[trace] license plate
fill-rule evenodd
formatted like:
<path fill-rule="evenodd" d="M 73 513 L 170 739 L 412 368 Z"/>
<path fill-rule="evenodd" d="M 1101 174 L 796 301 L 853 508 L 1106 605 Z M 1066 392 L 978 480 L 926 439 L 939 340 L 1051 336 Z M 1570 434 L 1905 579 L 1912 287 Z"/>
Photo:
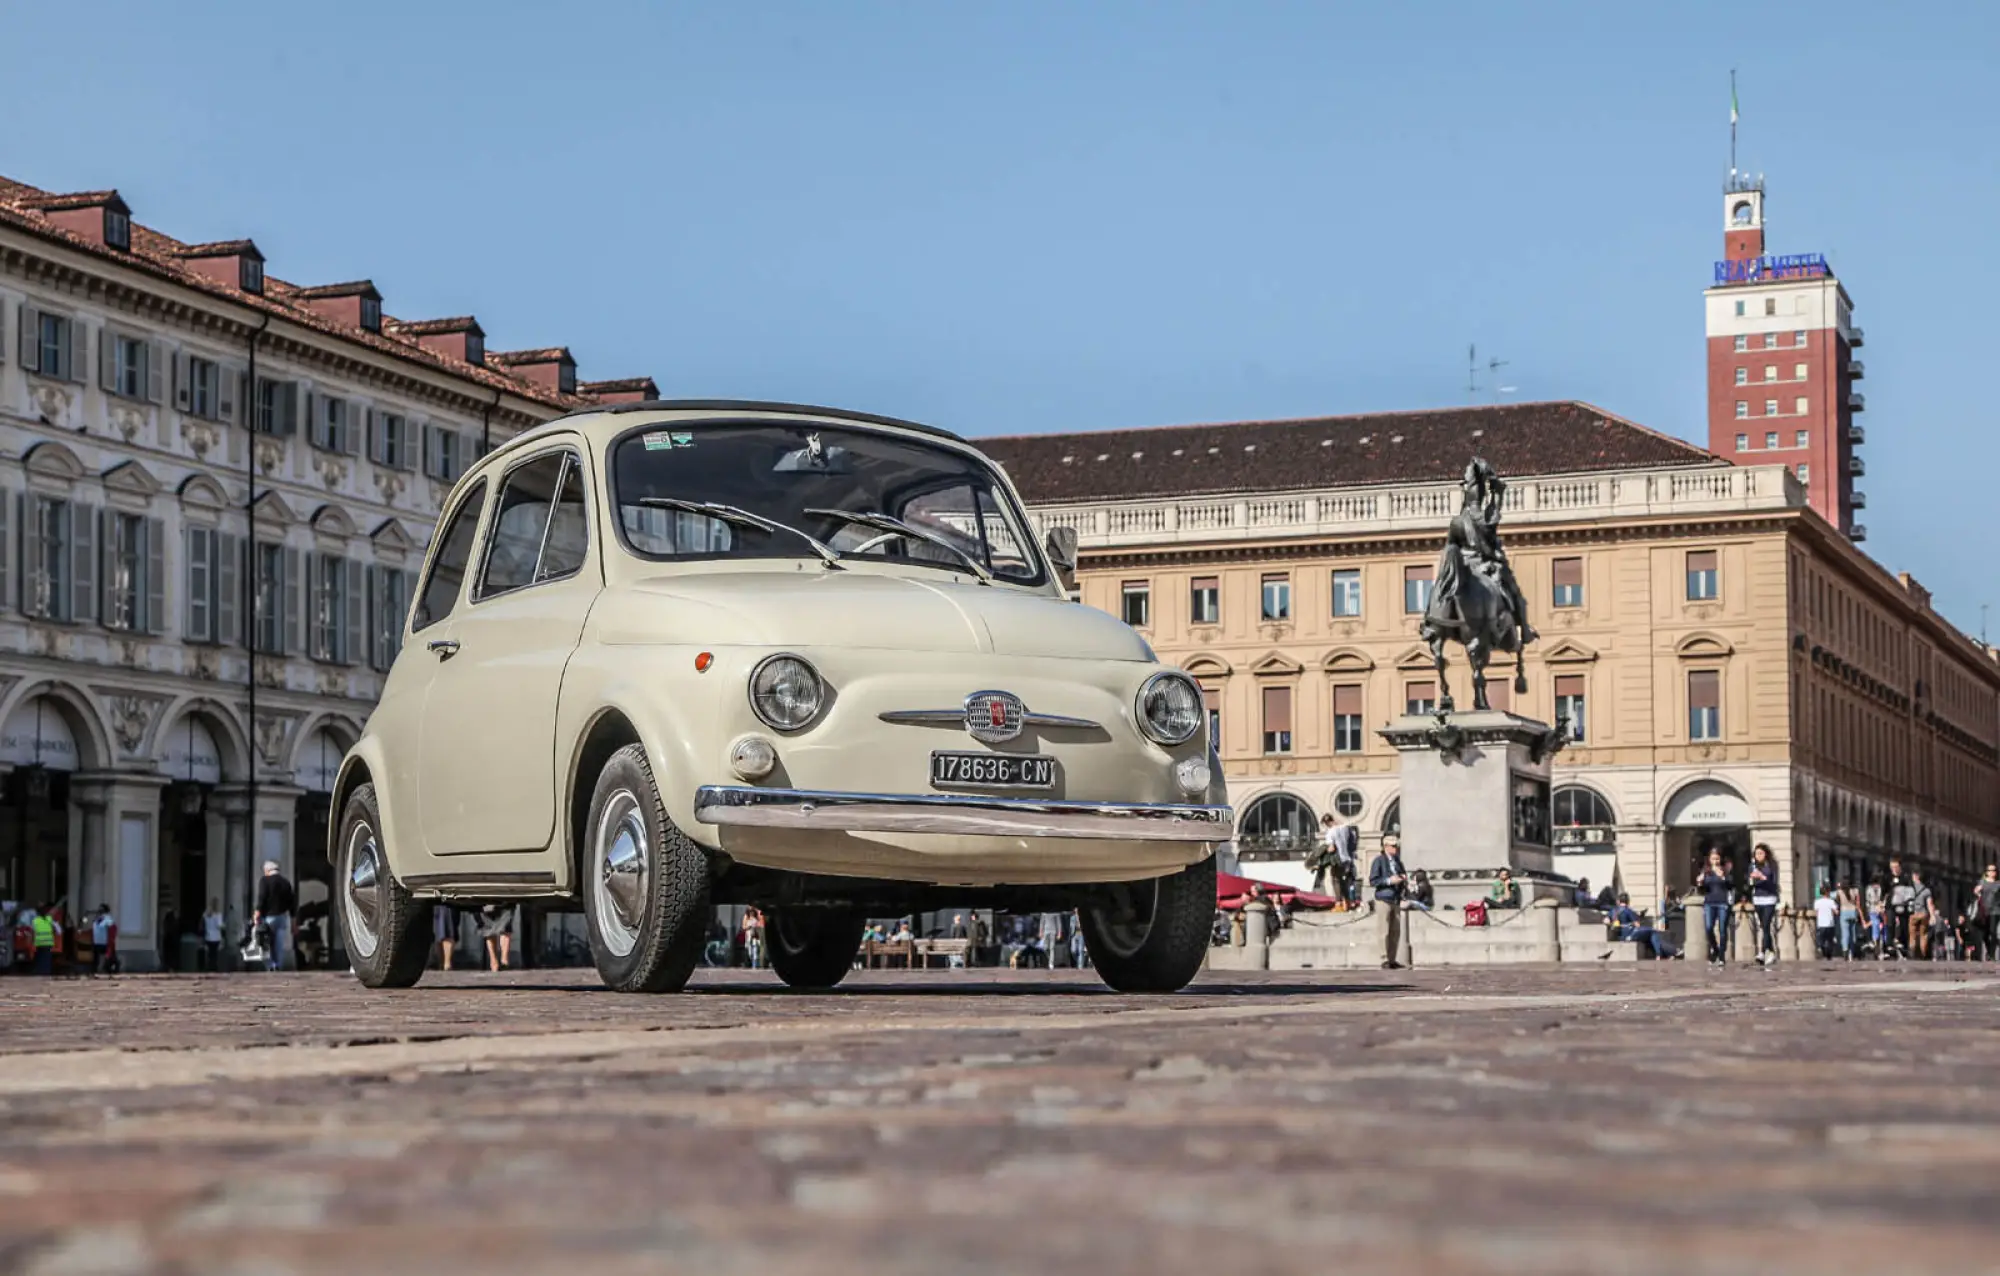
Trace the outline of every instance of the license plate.
<path fill-rule="evenodd" d="M 941 751 L 931 753 L 931 781 L 934 786 L 966 786 L 1012 788 L 1053 788 L 1055 781 L 1055 759 L 1043 756 Z"/>

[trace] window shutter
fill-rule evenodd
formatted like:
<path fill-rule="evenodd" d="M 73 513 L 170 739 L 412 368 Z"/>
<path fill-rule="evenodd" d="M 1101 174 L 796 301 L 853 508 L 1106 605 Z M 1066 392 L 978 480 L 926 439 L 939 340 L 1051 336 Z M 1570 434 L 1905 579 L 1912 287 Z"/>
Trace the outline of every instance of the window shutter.
<path fill-rule="evenodd" d="M 156 634 L 164 633 L 166 629 L 166 542 L 163 520 L 148 517 L 144 522 L 146 579 L 144 583 L 145 613 L 142 626 L 145 632 Z"/>
<path fill-rule="evenodd" d="M 6 329 L 4 307 L 0 307 L 0 365 L 4 365 L 6 348 L 5 337 Z"/>
<path fill-rule="evenodd" d="M 1358 685 L 1339 685 L 1334 688 L 1334 710 L 1337 715 L 1358 716 L 1362 713 L 1362 687 Z"/>
<path fill-rule="evenodd" d="M 117 387 L 117 348 L 119 343 L 115 334 L 108 328 L 103 331 L 98 350 L 99 387 L 106 391 L 114 391 Z M 80 322 L 72 321 L 73 338 L 77 340 L 80 354 L 84 329 Z"/>
<path fill-rule="evenodd" d="M 5 493 L 0 493 L 0 611 L 12 604 L 14 595 L 12 589 L 13 546 L 10 534 L 13 530 L 9 518 L 16 508 L 16 503 L 7 499 Z M 0 342 L 0 348 L 4 348 L 4 344 Z"/>
<path fill-rule="evenodd" d="M 215 640 L 229 645 L 239 642 L 238 620 L 241 602 L 243 538 L 220 532 L 215 538 L 216 560 L 215 583 Z"/>
<path fill-rule="evenodd" d="M 361 419 L 362 411 L 353 401 L 344 401 L 343 406 L 343 427 L 342 449 L 348 456 L 358 456 L 362 454 L 364 426 Z"/>
<path fill-rule="evenodd" d="M 205 641 L 210 635 L 206 632 L 209 614 L 208 600 L 203 597 L 202 582 L 198 569 L 204 559 L 208 529 L 190 525 L 183 527 L 184 569 L 182 634 L 185 641 Z M 207 579 L 212 583 L 212 570 Z"/>
<path fill-rule="evenodd" d="M 98 597 L 98 509 L 70 502 L 64 506 L 70 527 L 71 598 L 61 618 L 80 623 L 88 623 L 96 620 Z"/>
<path fill-rule="evenodd" d="M 152 342 L 145 347 L 146 367 L 146 395 L 149 402 L 161 405 L 165 400 L 165 383 L 168 353 L 164 343 Z"/>
<path fill-rule="evenodd" d="M 67 323 L 69 341 L 67 353 L 68 365 L 64 370 L 64 379 L 80 383 L 86 382 L 89 363 L 89 330 L 80 320 L 72 318 Z"/>
<path fill-rule="evenodd" d="M 243 388 L 241 384 L 245 374 L 234 368 L 217 365 L 216 377 L 217 385 L 217 413 L 220 420 L 226 423 L 235 423 L 239 396 Z"/>
<path fill-rule="evenodd" d="M 24 302 L 19 308 L 19 329 L 18 338 L 21 362 L 24 370 L 30 372 L 41 372 L 39 335 L 40 309 Z"/>
<path fill-rule="evenodd" d="M 297 550 L 288 548 L 283 551 L 283 587 L 282 650 L 290 655 L 303 651 L 302 631 L 306 601 L 304 573 L 301 568 L 301 555 Z"/>
<path fill-rule="evenodd" d="M 21 576 L 19 600 L 20 611 L 28 615 L 43 615 L 36 593 L 40 566 L 46 558 L 38 498 L 22 491 L 14 503 L 19 531 L 20 552 L 17 559 Z"/>
<path fill-rule="evenodd" d="M 379 464 L 383 463 L 383 443 L 379 436 L 379 414 L 371 407 L 365 407 L 362 412 L 364 426 L 366 455 L 370 461 Z"/>
<path fill-rule="evenodd" d="M 383 666 L 382 654 L 385 648 L 383 618 L 386 611 L 384 592 L 384 568 L 371 565 L 365 571 L 365 608 L 368 619 L 368 645 L 365 659 L 369 667 L 380 670 Z"/>
<path fill-rule="evenodd" d="M 438 468 L 439 442 L 440 431 L 431 423 L 425 422 L 422 427 L 423 462 L 422 467 L 425 476 L 436 477 Z"/>
<path fill-rule="evenodd" d="M 1291 693 L 1289 687 L 1265 687 L 1262 693 L 1265 732 L 1289 732 L 1291 728 Z"/>
<path fill-rule="evenodd" d="M 398 442 L 400 454 L 394 459 L 394 463 L 402 469 L 414 471 L 419 467 L 419 440 L 416 429 L 416 424 L 412 419 L 405 417 Z"/>
<path fill-rule="evenodd" d="M 1574 558 L 1558 558 L 1553 561 L 1553 582 L 1556 587 L 1574 586 L 1580 588 L 1583 584 L 1583 559 Z"/>
<path fill-rule="evenodd" d="M 277 432 L 286 437 L 293 437 L 297 435 L 302 417 L 309 416 L 312 396 L 299 382 L 286 382 L 280 394 L 280 399 L 284 409 L 282 424 Z"/>
<path fill-rule="evenodd" d="M 1558 675 L 1555 679 L 1555 693 L 1558 698 L 1567 697 L 1579 697 L 1585 695 L 1585 678 L 1581 675 Z"/>
<path fill-rule="evenodd" d="M 339 658 L 343 664 L 357 664 L 363 660 L 366 615 L 363 603 L 365 565 L 357 559 L 348 559 L 344 561 L 345 584 L 342 601 L 343 640 Z"/>

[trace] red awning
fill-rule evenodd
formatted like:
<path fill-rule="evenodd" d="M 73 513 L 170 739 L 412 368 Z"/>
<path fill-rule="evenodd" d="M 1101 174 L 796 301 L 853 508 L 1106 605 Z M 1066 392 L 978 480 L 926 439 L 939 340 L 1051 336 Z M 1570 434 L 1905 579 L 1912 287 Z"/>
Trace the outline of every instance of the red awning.
<path fill-rule="evenodd" d="M 1239 908 L 1248 897 L 1253 886 L 1261 886 L 1265 897 L 1275 905 L 1289 901 L 1294 908 L 1321 909 L 1332 909 L 1338 902 L 1335 898 L 1274 883 L 1239 876 L 1218 871 L 1217 876 L 1218 906 L 1225 909 Z"/>

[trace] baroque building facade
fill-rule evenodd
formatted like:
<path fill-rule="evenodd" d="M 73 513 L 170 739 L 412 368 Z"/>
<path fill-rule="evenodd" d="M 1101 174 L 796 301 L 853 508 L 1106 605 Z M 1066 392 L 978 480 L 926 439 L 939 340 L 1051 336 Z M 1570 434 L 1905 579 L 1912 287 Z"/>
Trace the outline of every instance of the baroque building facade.
<path fill-rule="evenodd" d="M 465 464 L 517 431 L 593 402 L 657 397 L 649 379 L 579 384 L 566 348 L 489 353 L 475 318 L 398 322 L 369 281 L 302 288 L 267 275 L 251 240 L 188 245 L 137 223 L 117 191 L 56 195 L 0 180 L 0 900 L 63 905 L 71 917 L 108 903 L 128 968 L 183 964 L 190 931 L 210 900 L 221 900 L 232 940 L 245 922 L 257 863 L 274 859 L 299 883 L 304 914 L 327 899 L 325 831 L 333 775 L 379 694 L 439 502 Z"/>
<path fill-rule="evenodd" d="M 1401 824 L 1397 755 L 1376 732 L 1393 719 L 1436 708 L 1436 670 L 1416 633 L 1465 463 L 1480 454 L 1507 478 L 1503 535 L 1540 637 L 1525 659 L 1526 695 L 1512 693 L 1505 656 L 1489 670 L 1495 707 L 1570 726 L 1571 740 L 1555 760 L 1554 835 L 1561 871 L 1599 887 L 1613 881 L 1643 904 L 1688 887 L 1697 858 L 1719 845 L 1743 868 L 1754 841 L 1777 851 L 1790 901 L 1803 904 L 1823 882 L 1878 874 L 1892 854 L 1922 865 L 1955 901 L 2000 849 L 2000 663 L 1937 614 L 1919 582 L 1887 572 L 1815 511 L 1792 466 L 1736 464 L 1577 402 L 981 440 L 1013 477 L 1041 525 L 1078 532 L 1080 601 L 1119 615 L 1203 684 L 1239 823 L 1238 853 L 1249 873 L 1304 884 L 1303 858 L 1324 813 L 1359 824 L 1368 847 Z M 1469 704 L 1468 670 L 1454 658 L 1453 693 Z"/>

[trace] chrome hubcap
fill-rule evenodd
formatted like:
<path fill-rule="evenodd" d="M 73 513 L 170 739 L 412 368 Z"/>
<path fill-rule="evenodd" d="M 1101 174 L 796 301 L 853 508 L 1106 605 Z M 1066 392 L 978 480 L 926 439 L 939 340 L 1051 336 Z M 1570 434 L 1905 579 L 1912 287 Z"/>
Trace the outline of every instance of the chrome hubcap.
<path fill-rule="evenodd" d="M 1129 957 L 1136 953 L 1150 935 L 1157 906 L 1159 883 L 1155 880 L 1114 885 L 1107 905 L 1093 910 L 1100 938 L 1116 955 Z"/>
<path fill-rule="evenodd" d="M 608 801 L 597 830 L 595 888 L 599 929 L 603 941 L 615 955 L 623 956 L 633 951 L 646 915 L 650 873 L 649 832 L 637 797 L 628 791 L 619 791 Z"/>
<path fill-rule="evenodd" d="M 349 927 L 348 946 L 365 958 L 375 952 L 383 912 L 385 888 L 379 850 L 373 831 L 366 823 L 359 823 L 350 834 L 345 889 Z"/>

